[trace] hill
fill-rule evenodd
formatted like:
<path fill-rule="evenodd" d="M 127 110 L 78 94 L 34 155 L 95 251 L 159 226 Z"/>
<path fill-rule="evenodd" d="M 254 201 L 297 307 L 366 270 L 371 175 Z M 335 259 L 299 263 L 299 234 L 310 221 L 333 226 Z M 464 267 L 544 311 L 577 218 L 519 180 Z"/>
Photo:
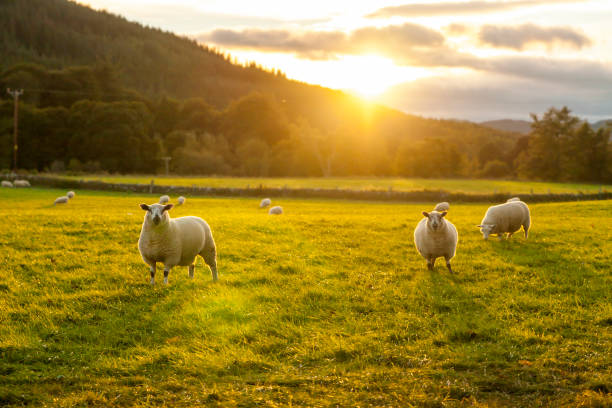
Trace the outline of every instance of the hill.
<path fill-rule="evenodd" d="M 606 120 L 601 120 L 591 124 L 591 127 L 595 130 L 608 126 L 608 127 L 612 126 L 612 119 L 604 119 Z"/>
<path fill-rule="evenodd" d="M 39 129 L 48 129 L 51 122 L 60 121 L 64 134 L 37 141 L 40 146 L 23 146 L 21 163 L 41 170 L 57 159 L 66 165 L 74 158 L 80 162 L 95 161 L 98 154 L 113 154 L 110 148 L 104 153 L 94 144 L 92 134 L 102 132 L 93 122 L 87 132 L 81 130 L 77 121 L 97 115 L 99 121 L 131 119 L 134 124 L 115 131 L 118 152 L 127 155 L 125 141 L 132 137 L 139 140 L 140 150 L 147 146 L 148 155 L 170 154 L 177 157 L 198 150 L 212 150 L 202 138 L 204 133 L 219 137 L 228 142 L 224 163 L 196 169 L 191 165 L 181 170 L 203 174 L 306 175 L 328 174 L 347 175 L 371 174 L 381 175 L 414 173 L 418 169 L 423 175 L 430 170 L 417 163 L 396 163 L 406 157 L 421 157 L 414 144 L 435 139 L 446 143 L 439 164 L 461 156 L 463 164 L 477 158 L 481 146 L 489 142 L 511 151 L 517 135 L 469 123 L 421 118 L 378 105 L 369 104 L 342 92 L 289 80 L 280 71 L 266 71 L 253 64 L 245 66 L 232 63 L 231 58 L 192 40 L 128 21 L 124 18 L 64 0 L 14 0 L 0 3 L 0 48 L 3 58 L 0 62 L 0 87 L 24 87 L 25 116 L 30 115 L 30 128 L 22 131 L 32 139 L 41 138 Z M 245 156 L 255 156 L 278 149 L 278 161 L 297 140 L 301 154 L 310 156 L 300 168 L 259 168 L 237 169 L 237 153 L 242 145 Z M 0 142 L 3 152 L 10 152 L 11 110 L 9 96 L 3 93 L 4 106 L 0 106 Z M 100 167 L 112 171 L 143 171 L 154 163 L 147 159 L 130 166 L 122 164 L 126 159 L 100 160 Z M 187 149 L 187 135 L 171 142 L 167 136 L 178 130 L 196 132 L 194 141 Z M 0 156 L 0 167 L 10 167 L 10 156 Z M 57 141 L 76 133 L 81 133 L 80 139 Z M 449 173 L 433 163 L 430 169 Z M 78 104 L 83 100 L 97 101 L 97 104 Z M 130 148 L 130 158 L 139 151 Z M 457 165 L 450 175 L 459 175 Z M 426 151 L 425 145 L 418 145 L 419 151 Z M 203 161 L 200 155 L 191 161 Z"/>
<path fill-rule="evenodd" d="M 479 123 L 480 125 L 499 130 L 518 133 L 526 135 L 531 131 L 531 122 L 522 120 L 500 119 L 502 120 L 494 120 L 482 122 Z"/>

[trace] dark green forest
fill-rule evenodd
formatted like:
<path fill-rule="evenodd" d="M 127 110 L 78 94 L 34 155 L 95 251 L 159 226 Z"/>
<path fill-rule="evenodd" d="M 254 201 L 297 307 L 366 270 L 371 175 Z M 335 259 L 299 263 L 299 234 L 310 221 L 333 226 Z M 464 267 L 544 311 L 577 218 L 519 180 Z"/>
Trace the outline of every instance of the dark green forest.
<path fill-rule="evenodd" d="M 469 122 L 421 118 L 360 100 L 344 93 L 287 79 L 282 72 L 265 70 L 254 64 L 238 65 L 230 57 L 185 38 L 127 21 L 123 18 L 63 0 L 5 0 L 0 3 L 0 47 L 3 57 L 0 63 L 0 88 L 24 89 L 20 104 L 18 168 L 32 170 L 138 173 L 156 173 L 164 167 L 160 157 L 171 156 L 171 171 L 178 174 L 272 176 L 328 176 L 389 175 L 434 177 L 524 177 L 553 180 L 609 181 L 611 177 L 610 129 L 594 131 L 564 108 L 533 117 L 533 130 L 529 136 L 487 128 Z M 4 90 L 0 99 L 0 169 L 12 168 L 13 99 Z"/>

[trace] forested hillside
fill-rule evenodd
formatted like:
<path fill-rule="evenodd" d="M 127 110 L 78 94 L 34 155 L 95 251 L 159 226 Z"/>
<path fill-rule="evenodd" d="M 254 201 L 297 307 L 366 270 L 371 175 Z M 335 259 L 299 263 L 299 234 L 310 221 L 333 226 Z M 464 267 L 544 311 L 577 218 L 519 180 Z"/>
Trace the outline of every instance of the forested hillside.
<path fill-rule="evenodd" d="M 496 130 L 467 122 L 420 118 L 381 106 L 367 103 L 341 92 L 288 80 L 282 73 L 266 71 L 253 64 L 245 66 L 232 63 L 228 57 L 185 38 L 127 21 L 123 18 L 63 0 L 11 0 L 0 2 L 0 48 L 3 58 L 0 62 L 0 88 L 23 88 L 18 166 L 23 169 L 128 172 L 154 172 L 163 166 L 159 157 L 170 155 L 172 172 L 183 174 L 207 174 L 293 176 L 344 175 L 467 176 L 510 176 L 516 170 L 515 159 L 527 146 L 518 134 Z M 0 103 L 0 169 L 12 167 L 12 98 L 3 91 Z"/>

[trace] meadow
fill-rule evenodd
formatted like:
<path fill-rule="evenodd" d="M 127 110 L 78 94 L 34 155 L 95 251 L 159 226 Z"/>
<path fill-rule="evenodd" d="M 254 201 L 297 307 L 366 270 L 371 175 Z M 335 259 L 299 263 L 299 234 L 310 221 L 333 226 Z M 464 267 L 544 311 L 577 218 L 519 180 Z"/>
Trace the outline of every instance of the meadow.
<path fill-rule="evenodd" d="M 440 259 L 432 273 L 413 247 L 412 232 L 423 211 L 433 208 L 433 203 L 409 204 L 287 199 L 277 202 L 286 209 L 283 216 L 271 216 L 257 208 L 259 200 L 240 198 L 188 198 L 185 205 L 171 210 L 171 216 L 198 215 L 210 222 L 217 243 L 220 281 L 215 283 L 199 258 L 194 280 L 189 280 L 186 267 L 172 269 L 168 285 L 149 286 L 148 270 L 136 249 L 143 213 L 137 204 L 155 202 L 157 196 L 81 191 L 67 206 L 50 206 L 64 191 L 45 189 L 0 189 L 2 229 L 0 236 L 0 406 L 246 406 L 535 406 L 609 406 L 612 402 L 612 271 L 612 207 L 610 201 L 532 204 L 532 229 L 528 240 L 518 233 L 509 241 L 483 240 L 476 227 L 488 204 L 452 204 L 448 217 L 459 230 L 458 252 L 452 263 L 456 274 L 450 275 Z"/>
<path fill-rule="evenodd" d="M 158 185 L 222 187 L 235 188 L 257 188 L 261 186 L 272 188 L 309 188 L 367 190 L 387 190 L 391 188 L 396 191 L 442 190 L 451 192 L 472 193 L 487 193 L 504 192 L 512 194 L 520 194 L 533 193 L 537 194 L 556 193 L 597 193 L 601 190 L 612 191 L 612 185 L 608 185 L 580 183 L 563 183 L 490 179 L 492 180 L 466 179 L 441 179 L 374 177 L 345 177 L 281 178 L 233 177 L 180 177 L 152 175 L 113 176 L 95 175 L 69 176 L 74 179 L 95 180 L 113 183 L 127 183 L 148 184 L 153 180 Z"/>

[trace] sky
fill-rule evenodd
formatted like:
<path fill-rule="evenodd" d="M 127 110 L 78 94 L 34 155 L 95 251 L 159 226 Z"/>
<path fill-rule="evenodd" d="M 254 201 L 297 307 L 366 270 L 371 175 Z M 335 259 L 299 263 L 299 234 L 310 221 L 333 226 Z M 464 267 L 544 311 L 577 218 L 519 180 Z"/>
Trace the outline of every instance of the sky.
<path fill-rule="evenodd" d="M 78 2 L 124 16 L 130 20 L 186 36 L 230 54 L 243 63 L 253 61 L 267 68 L 279 69 L 292 79 L 346 91 L 409 113 L 430 117 L 479 121 L 510 118 L 529 120 L 529 113 L 540 114 L 552 106 L 568 106 L 576 115 L 593 121 L 612 117 L 612 0 L 507 0 L 503 1 L 465 0 L 376 1 L 370 0 L 312 0 L 305 2 L 272 0 L 83 0 Z"/>

